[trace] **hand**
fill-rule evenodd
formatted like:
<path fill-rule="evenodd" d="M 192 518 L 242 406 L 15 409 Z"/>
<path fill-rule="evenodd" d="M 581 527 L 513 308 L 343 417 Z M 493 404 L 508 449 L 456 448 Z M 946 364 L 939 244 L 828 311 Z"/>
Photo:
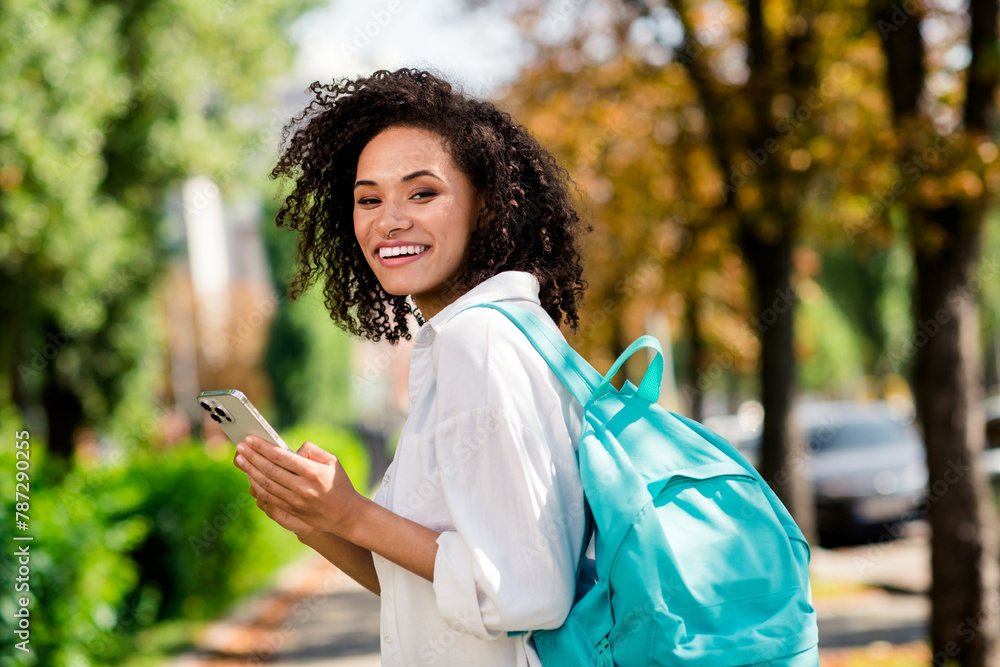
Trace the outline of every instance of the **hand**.
<path fill-rule="evenodd" d="M 270 518 L 284 528 L 292 532 L 301 540 L 305 539 L 311 534 L 315 532 L 315 529 L 289 514 L 283 510 L 268 503 L 258 499 L 255 504 Z M 238 451 L 234 456 L 234 463 L 238 468 L 241 465 L 237 459 L 241 456 Z M 251 487 L 251 495 L 254 495 L 252 489 Z"/>
<path fill-rule="evenodd" d="M 355 489 L 336 457 L 311 442 L 305 442 L 296 455 L 251 436 L 237 446 L 236 465 L 249 476 L 252 494 L 258 500 L 258 505 L 280 524 L 298 527 L 302 524 L 316 530 L 331 532 L 346 538 L 353 527 L 351 519 L 359 514 L 353 510 L 363 498 Z"/>

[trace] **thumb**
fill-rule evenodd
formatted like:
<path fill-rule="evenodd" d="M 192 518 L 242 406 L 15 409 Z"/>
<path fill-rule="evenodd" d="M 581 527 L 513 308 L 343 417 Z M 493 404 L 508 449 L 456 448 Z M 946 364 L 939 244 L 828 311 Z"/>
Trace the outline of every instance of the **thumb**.
<path fill-rule="evenodd" d="M 332 454 L 310 441 L 305 441 L 297 453 L 301 456 L 313 461 L 326 464 L 334 464 L 338 459 Z"/>

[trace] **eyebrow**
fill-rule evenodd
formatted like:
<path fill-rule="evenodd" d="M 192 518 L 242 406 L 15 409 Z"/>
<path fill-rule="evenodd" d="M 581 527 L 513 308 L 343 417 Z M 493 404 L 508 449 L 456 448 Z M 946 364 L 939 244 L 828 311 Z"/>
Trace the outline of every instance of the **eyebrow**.
<path fill-rule="evenodd" d="M 401 182 L 407 182 L 421 176 L 429 176 L 434 178 L 443 182 L 443 179 L 430 170 L 420 170 L 404 176 L 401 180 Z M 364 180 L 359 180 L 354 184 L 354 188 L 361 186 L 377 186 L 376 181 Z"/>

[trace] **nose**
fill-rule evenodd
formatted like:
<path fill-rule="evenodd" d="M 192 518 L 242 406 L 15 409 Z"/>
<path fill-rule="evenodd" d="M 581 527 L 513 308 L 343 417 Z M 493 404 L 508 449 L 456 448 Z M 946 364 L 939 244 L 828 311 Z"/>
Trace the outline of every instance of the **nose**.
<path fill-rule="evenodd" d="M 391 201 L 386 201 L 379 209 L 380 214 L 375 224 L 375 231 L 381 235 L 386 236 L 392 231 L 403 231 L 412 227 L 413 223 L 412 219 L 406 211 L 404 206 L 398 203 Z"/>

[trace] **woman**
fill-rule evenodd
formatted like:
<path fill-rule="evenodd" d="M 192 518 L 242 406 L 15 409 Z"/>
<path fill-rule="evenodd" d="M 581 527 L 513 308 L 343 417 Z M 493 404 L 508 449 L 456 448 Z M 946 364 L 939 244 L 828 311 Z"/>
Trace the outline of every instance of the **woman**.
<path fill-rule="evenodd" d="M 498 311 L 468 307 L 495 300 L 516 303 L 542 315 L 555 331 L 560 320 L 575 329 L 584 286 L 576 240 L 580 225 L 554 158 L 494 105 L 468 98 L 428 72 L 402 69 L 327 86 L 313 85 L 314 100 L 286 129 L 286 147 L 272 175 L 296 179 L 278 215 L 279 224 L 297 230 L 300 267 L 292 286 L 293 297 L 321 278 L 327 307 L 338 326 L 370 340 L 411 338 L 411 314 L 419 324 L 410 364 L 409 414 L 391 464 L 373 501 L 358 493 L 333 455 L 307 441 L 295 456 L 251 438 L 238 446 L 236 464 L 249 475 L 252 494 L 266 514 L 381 598 L 382 661 L 386 665 L 540 665 L 528 630 L 559 627 L 571 607 L 584 529 L 583 496 L 574 453 L 582 410 L 520 331 Z"/>

